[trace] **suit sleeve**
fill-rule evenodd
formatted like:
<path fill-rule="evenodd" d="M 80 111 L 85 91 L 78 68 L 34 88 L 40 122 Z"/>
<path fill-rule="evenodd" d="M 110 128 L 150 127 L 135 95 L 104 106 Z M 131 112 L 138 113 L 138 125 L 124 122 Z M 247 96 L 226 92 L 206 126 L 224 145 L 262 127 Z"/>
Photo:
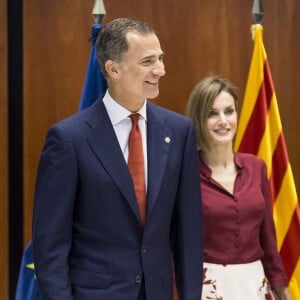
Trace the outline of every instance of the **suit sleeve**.
<path fill-rule="evenodd" d="M 71 246 L 72 224 L 72 217 L 77 185 L 77 165 L 73 147 L 67 134 L 57 127 L 55 127 L 49 130 L 41 156 L 38 168 L 36 184 L 33 217 L 33 251 L 36 276 L 42 299 L 63 299 L 65 300 L 72 299 L 69 277 L 69 272 L 68 257 Z"/>
<path fill-rule="evenodd" d="M 171 239 L 173 242 L 173 258 L 175 270 L 176 283 L 180 300 L 197 300 L 201 299 L 202 281 L 203 247 L 202 218 L 202 208 L 200 186 L 199 162 L 196 147 L 194 127 L 190 124 L 183 153 L 181 172 L 173 220 L 172 221 L 172 235 Z"/>

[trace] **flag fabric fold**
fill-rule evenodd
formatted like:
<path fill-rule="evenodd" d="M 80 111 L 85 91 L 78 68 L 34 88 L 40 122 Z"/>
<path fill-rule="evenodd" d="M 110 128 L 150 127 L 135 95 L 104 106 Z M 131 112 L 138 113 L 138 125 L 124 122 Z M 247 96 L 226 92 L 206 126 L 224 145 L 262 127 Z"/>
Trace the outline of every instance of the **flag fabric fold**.
<path fill-rule="evenodd" d="M 79 110 L 83 110 L 89 106 L 100 97 L 103 96 L 107 88 L 106 81 L 100 69 L 97 58 L 95 43 L 99 33 L 101 26 L 100 24 L 94 24 L 92 28 L 92 36 L 89 40 L 92 42 L 92 46 L 87 70 L 80 101 Z M 17 286 L 15 300 L 41 300 L 34 274 L 34 263 L 32 251 L 32 243 L 31 240 L 24 251 L 20 268 L 19 276 Z"/>
<path fill-rule="evenodd" d="M 82 110 L 88 107 L 96 100 L 100 97 L 104 96 L 105 90 L 106 92 L 107 86 L 106 81 L 102 73 L 98 63 L 96 49 L 96 41 L 102 24 L 94 24 L 92 28 L 92 36 L 89 40 L 92 42 L 92 46 L 89 60 L 86 75 L 81 97 L 80 105 L 78 110 Z"/>
<path fill-rule="evenodd" d="M 264 160 L 267 166 L 269 183 L 273 204 L 273 216 L 276 230 L 277 240 L 277 244 L 289 281 L 289 289 L 293 299 L 300 299 L 300 209 L 294 180 L 285 141 L 274 86 L 266 52 L 263 43 L 263 27 L 259 24 L 252 25 L 252 31 L 254 42 L 254 46 L 250 68 L 236 137 L 235 142 L 235 151 L 251 153 L 256 155 Z"/>
<path fill-rule="evenodd" d="M 15 300 L 39 300 L 41 299 L 39 293 L 38 288 L 35 281 L 34 272 L 34 268 L 32 250 L 32 245 L 31 241 L 30 241 L 23 253 L 20 270 L 17 286 Z"/>

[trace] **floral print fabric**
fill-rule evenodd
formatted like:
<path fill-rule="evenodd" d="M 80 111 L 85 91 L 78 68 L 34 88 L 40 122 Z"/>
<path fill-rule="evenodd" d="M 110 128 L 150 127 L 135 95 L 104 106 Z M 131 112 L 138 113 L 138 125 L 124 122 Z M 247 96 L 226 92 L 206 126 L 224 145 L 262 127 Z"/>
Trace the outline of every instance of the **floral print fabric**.
<path fill-rule="evenodd" d="M 260 260 L 251 263 L 222 265 L 210 263 L 204 263 L 203 283 L 202 300 L 273 300 L 274 298 L 271 293 L 269 284 L 265 277 L 262 264 Z"/>

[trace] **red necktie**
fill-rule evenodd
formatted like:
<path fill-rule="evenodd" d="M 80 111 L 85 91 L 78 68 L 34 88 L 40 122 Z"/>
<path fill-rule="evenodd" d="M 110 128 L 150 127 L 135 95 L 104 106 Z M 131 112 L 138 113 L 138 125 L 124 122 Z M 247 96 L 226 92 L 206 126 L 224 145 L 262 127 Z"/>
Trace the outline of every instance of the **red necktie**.
<path fill-rule="evenodd" d="M 132 177 L 133 182 L 139 210 L 142 224 L 145 224 L 146 214 L 146 190 L 145 183 L 144 162 L 143 147 L 142 142 L 142 138 L 138 123 L 140 116 L 138 113 L 130 115 L 130 117 L 132 122 L 132 126 L 131 131 L 129 135 L 129 139 L 128 146 L 129 144 L 128 166 L 129 170 Z"/>

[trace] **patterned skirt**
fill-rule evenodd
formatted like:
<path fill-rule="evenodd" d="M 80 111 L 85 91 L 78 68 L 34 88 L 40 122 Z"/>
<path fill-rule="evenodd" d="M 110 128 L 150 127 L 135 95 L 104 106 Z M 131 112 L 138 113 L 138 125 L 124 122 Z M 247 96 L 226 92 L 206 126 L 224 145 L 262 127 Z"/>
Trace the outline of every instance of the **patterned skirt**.
<path fill-rule="evenodd" d="M 204 266 L 202 300 L 271 300 L 275 299 L 272 295 L 268 281 L 266 279 L 261 261 L 259 260 L 254 262 L 242 264 L 235 264 L 223 265 L 204 262 Z"/>

